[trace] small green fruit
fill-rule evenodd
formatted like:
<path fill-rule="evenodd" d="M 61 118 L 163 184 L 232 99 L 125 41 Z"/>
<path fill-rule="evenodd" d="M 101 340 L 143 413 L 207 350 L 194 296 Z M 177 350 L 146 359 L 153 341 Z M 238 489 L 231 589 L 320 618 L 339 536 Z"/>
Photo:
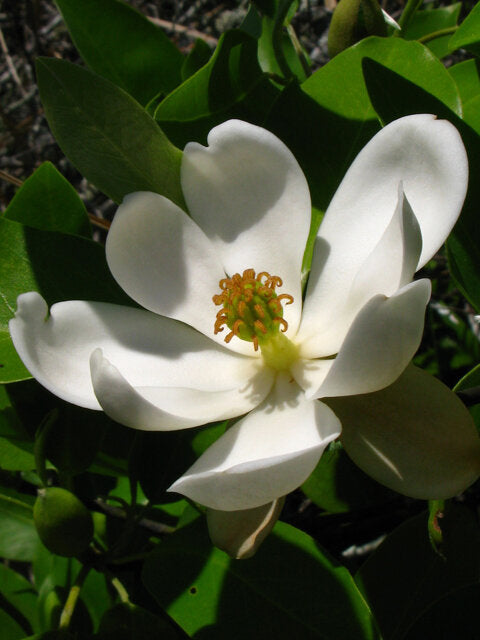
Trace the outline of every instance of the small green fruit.
<path fill-rule="evenodd" d="M 93 535 L 93 521 L 90 513 L 79 499 L 72 493 L 62 488 L 56 487 L 50 487 L 38 490 L 38 496 L 34 505 L 33 515 L 36 528 L 42 542 L 49 551 L 58 555 L 69 557 L 78 555 L 88 547 Z"/>

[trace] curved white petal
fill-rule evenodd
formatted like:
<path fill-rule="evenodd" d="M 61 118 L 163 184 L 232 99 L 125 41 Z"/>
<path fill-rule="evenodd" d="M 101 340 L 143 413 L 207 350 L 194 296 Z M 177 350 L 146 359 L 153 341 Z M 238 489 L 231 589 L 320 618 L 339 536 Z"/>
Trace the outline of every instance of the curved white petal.
<path fill-rule="evenodd" d="M 69 301 L 52 305 L 49 317 L 46 303 L 38 293 L 32 292 L 19 296 L 16 317 L 10 321 L 10 331 L 15 347 L 29 371 L 41 384 L 61 398 L 78 405 L 94 409 L 100 408 L 93 391 L 89 363 L 90 354 L 97 348 L 102 348 L 106 357 L 124 374 L 133 386 L 189 387 L 201 390 L 218 391 L 241 387 L 256 374 L 262 364 L 261 359 L 242 356 L 225 349 L 184 324 L 143 310 L 104 303 Z"/>
<path fill-rule="evenodd" d="M 214 336 L 214 324 L 218 309 L 212 301 L 212 296 L 220 293 L 219 281 L 226 276 L 221 262 L 213 245 L 198 226 L 176 205 L 162 196 L 151 192 L 138 192 L 127 195 L 118 209 L 108 234 L 106 245 L 107 262 L 114 277 L 127 294 L 145 308 L 155 313 L 187 323 L 217 342 L 224 344 L 222 334 Z M 233 340 L 227 347 L 241 353 L 254 354 L 252 345 L 241 340 Z"/>
<path fill-rule="evenodd" d="M 272 530 L 280 515 L 285 499 L 280 498 L 272 502 L 252 509 L 225 512 L 212 509 L 206 509 L 206 516 L 210 539 L 214 545 L 227 553 L 231 557 L 237 559 L 245 559 L 253 556 L 260 545 Z"/>
<path fill-rule="evenodd" d="M 231 120 L 213 128 L 208 137 L 208 148 L 196 143 L 188 143 L 184 151 L 181 172 L 182 187 L 190 213 L 217 249 L 228 274 L 242 273 L 244 269 L 253 268 L 258 272 L 265 271 L 282 278 L 283 286 L 278 292 L 293 295 L 294 303 L 286 307 L 284 316 L 289 324 L 288 336 L 295 335 L 301 312 L 301 266 L 311 219 L 311 206 L 308 186 L 302 171 L 291 152 L 276 136 L 262 128 L 241 121 Z"/>
<path fill-rule="evenodd" d="M 399 185 L 397 206 L 390 222 L 378 243 L 367 257 L 352 282 L 349 290 L 339 300 L 332 312 L 336 314 L 336 321 L 331 323 L 322 331 L 316 325 L 314 334 L 309 336 L 305 334 L 314 310 L 320 301 L 316 299 L 314 285 L 308 289 L 304 307 L 307 320 L 302 324 L 296 340 L 308 342 L 308 349 L 304 349 L 310 357 L 324 357 L 338 351 L 355 317 L 362 307 L 374 296 L 380 294 L 390 296 L 413 279 L 422 247 L 422 240 L 418 222 L 403 192 L 403 185 Z"/>
<path fill-rule="evenodd" d="M 328 374 L 318 390 L 313 393 L 313 397 L 321 398 L 369 393 L 386 387 L 397 379 L 409 363 L 419 346 L 423 332 L 425 309 L 430 296 L 431 286 L 429 280 L 424 279 L 406 285 L 391 297 L 377 296 L 371 299 L 358 314 L 353 323 Z"/>
<path fill-rule="evenodd" d="M 410 366 L 394 384 L 378 392 L 354 397 L 334 398 L 325 400 L 342 421 L 342 441 L 347 452 L 357 465 L 378 481 L 398 492 L 418 499 L 444 499 L 449 498 L 464 490 L 480 475 L 480 440 L 469 412 L 457 397 L 447 387 L 424 371 Z"/>
<path fill-rule="evenodd" d="M 252 508 L 262 505 L 288 493 L 300 485 L 310 475 L 326 445 L 340 434 L 341 426 L 333 412 L 321 402 L 306 400 L 303 393 L 287 374 L 279 374 L 275 387 L 264 403 L 232 427 L 208 449 L 186 473 L 170 487 L 169 491 L 176 491 L 211 508 L 226 511 L 233 511 Z"/>
<path fill-rule="evenodd" d="M 380 240 L 391 220 L 398 200 L 398 189 L 400 182 L 421 228 L 422 249 L 417 268 L 421 267 L 441 246 L 458 218 L 466 192 L 468 177 L 468 167 L 466 153 L 457 130 L 448 121 L 436 120 L 434 116 L 422 114 L 404 117 L 389 124 L 376 135 L 359 154 L 349 169 L 330 204 L 320 227 L 312 264 L 301 328 L 302 335 L 307 336 L 329 328 L 341 314 L 344 302 L 359 271 Z"/>
<path fill-rule="evenodd" d="M 327 376 L 335 361 L 334 359 L 313 359 L 299 358 L 290 366 L 290 371 L 297 384 L 308 394 L 317 391 Z"/>
<path fill-rule="evenodd" d="M 103 355 L 99 348 L 92 353 L 90 361 L 93 386 L 98 400 L 102 408 L 110 417 L 124 425 L 141 430 L 176 430 L 195 426 L 244 414 L 261 403 L 270 390 L 273 380 L 273 373 L 259 367 L 258 372 L 250 379 L 244 381 L 241 387 L 224 390 L 201 390 L 189 388 L 161 387 L 133 387 L 117 369 Z"/>

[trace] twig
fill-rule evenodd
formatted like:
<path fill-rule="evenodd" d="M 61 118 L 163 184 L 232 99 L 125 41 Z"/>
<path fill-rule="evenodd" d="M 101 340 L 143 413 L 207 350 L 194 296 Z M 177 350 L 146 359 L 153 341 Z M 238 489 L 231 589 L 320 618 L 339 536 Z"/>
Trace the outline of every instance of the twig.
<path fill-rule="evenodd" d="M 93 225 L 94 225 L 105 230 L 109 229 L 111 225 L 111 222 L 107 220 L 98 217 L 93 214 L 89 213 L 88 212 L 88 216 Z"/>
<path fill-rule="evenodd" d="M 174 531 L 174 528 L 164 524 L 145 518 L 140 519 L 138 524 L 142 527 L 150 531 L 156 535 L 162 535 Z M 106 514 L 117 518 L 126 519 L 127 515 L 123 509 L 110 505 L 98 497 L 94 502 Z"/>
<path fill-rule="evenodd" d="M 218 39 L 212 36 L 204 34 L 197 30 L 186 27 L 172 22 L 157 18 L 151 17 L 147 17 L 151 22 L 168 30 L 179 33 L 182 33 L 192 38 L 199 38 L 212 45 L 216 46 L 218 42 Z"/>
<path fill-rule="evenodd" d="M 21 180 L 2 170 L 0 170 L 0 179 L 2 179 L 14 185 L 19 187 L 22 186 L 23 182 Z"/>
<path fill-rule="evenodd" d="M 1 28 L 0 29 L 0 47 L 4 53 L 9 70 L 12 77 L 14 81 L 18 86 L 21 92 L 24 97 L 26 96 L 26 92 L 21 82 L 14 65 L 11 57 L 9 54 L 7 46 Z"/>

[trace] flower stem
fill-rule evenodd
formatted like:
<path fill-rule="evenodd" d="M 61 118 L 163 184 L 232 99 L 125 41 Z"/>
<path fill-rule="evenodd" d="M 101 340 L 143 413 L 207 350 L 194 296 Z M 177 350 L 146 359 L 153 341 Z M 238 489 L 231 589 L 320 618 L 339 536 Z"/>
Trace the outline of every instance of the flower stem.
<path fill-rule="evenodd" d="M 401 15 L 398 21 L 398 23 L 402 30 L 397 31 L 392 35 L 397 37 L 402 35 L 402 31 L 406 28 L 417 11 L 421 5 L 423 0 L 407 0 L 406 6 Z"/>
<path fill-rule="evenodd" d="M 70 590 L 60 617 L 59 625 L 59 629 L 67 629 L 69 625 L 75 609 L 80 593 L 82 587 L 89 572 L 91 567 L 83 565 L 73 585 Z"/>
<path fill-rule="evenodd" d="M 449 27 L 435 31 L 424 36 L 418 39 L 418 42 L 425 44 L 441 36 L 450 35 L 454 33 L 458 30 L 458 25 L 454 25 L 456 26 Z"/>

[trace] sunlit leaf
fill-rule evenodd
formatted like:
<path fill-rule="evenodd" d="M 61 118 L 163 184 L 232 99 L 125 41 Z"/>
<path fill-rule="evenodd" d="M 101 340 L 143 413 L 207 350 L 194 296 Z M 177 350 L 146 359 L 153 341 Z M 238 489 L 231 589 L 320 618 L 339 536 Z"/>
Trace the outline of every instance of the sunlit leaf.
<path fill-rule="evenodd" d="M 5 218 L 16 221 L 29 226 L 48 231 L 58 231 L 91 237 L 91 225 L 84 205 L 72 186 L 57 170 L 50 162 L 45 162 L 25 181 L 10 203 L 4 214 Z"/>
<path fill-rule="evenodd" d="M 226 554 L 211 546 L 203 520 L 198 520 L 163 542 L 145 564 L 143 578 L 145 584 L 162 608 L 191 636 L 212 640 L 237 639 L 248 637 L 260 637 L 266 640 L 272 639 L 301 637 L 301 639 L 378 638 L 369 610 L 357 591 L 348 571 L 331 560 L 308 535 L 283 523 L 278 523 L 254 558 L 244 561 L 231 561 Z"/>
<path fill-rule="evenodd" d="M 37 62 L 37 78 L 41 97 L 47 119 L 57 141 L 67 156 L 83 175 L 114 200 L 120 202 L 124 195 L 135 191 L 148 190 L 157 192 L 184 207 L 179 175 L 181 152 L 173 146 L 152 119 L 131 96 L 109 81 L 88 70 L 63 60 L 39 58 Z"/>

